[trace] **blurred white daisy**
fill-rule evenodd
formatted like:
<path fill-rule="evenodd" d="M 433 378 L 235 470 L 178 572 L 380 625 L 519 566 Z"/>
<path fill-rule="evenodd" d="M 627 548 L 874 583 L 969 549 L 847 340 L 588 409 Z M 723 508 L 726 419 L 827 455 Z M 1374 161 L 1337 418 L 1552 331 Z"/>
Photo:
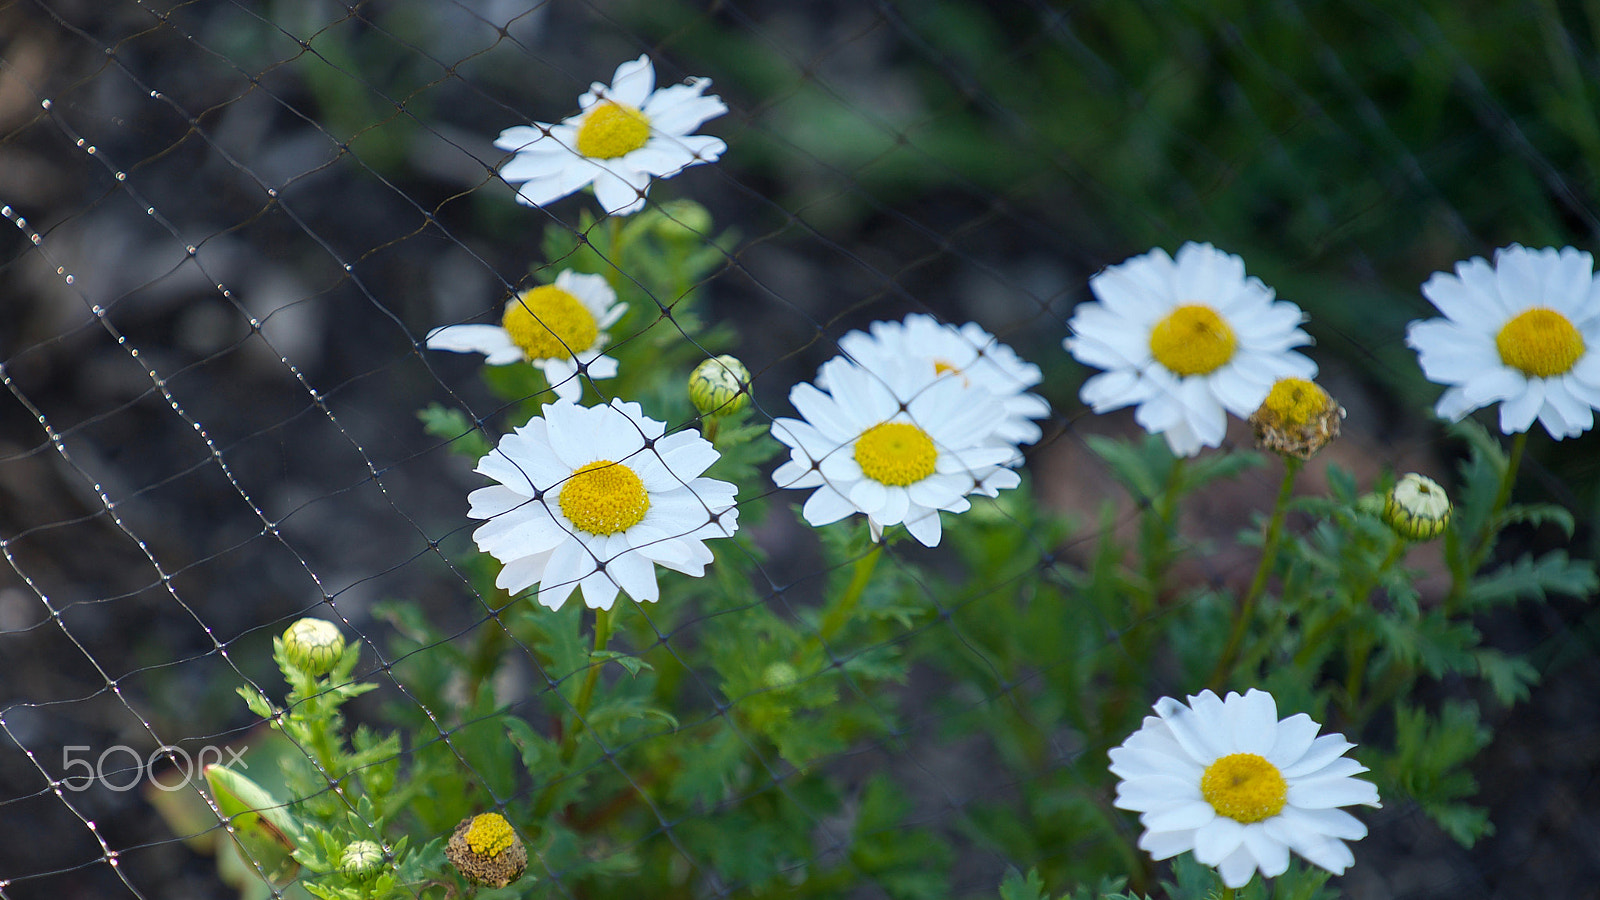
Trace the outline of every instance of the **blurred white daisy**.
<path fill-rule="evenodd" d="M 1531 250 L 1515 245 L 1496 251 L 1493 267 L 1480 256 L 1457 264 L 1455 274 L 1435 273 L 1422 287 L 1423 293 L 1445 317 L 1410 323 L 1406 343 L 1418 352 L 1420 365 L 1429 380 L 1448 386 L 1435 407 L 1438 416 L 1455 422 L 1476 409 L 1500 401 L 1500 430 L 1507 434 L 1526 432 L 1536 418 L 1555 439 L 1578 436 L 1594 425 L 1594 409 L 1600 408 L 1600 354 L 1591 351 L 1600 345 L 1600 285 L 1592 275 L 1592 255 L 1572 248 Z"/>
<path fill-rule="evenodd" d="M 851 331 L 839 340 L 840 350 L 864 368 L 875 371 L 897 363 L 925 364 L 935 376 L 954 376 L 991 393 L 1004 407 L 1006 416 L 995 432 L 995 439 L 1012 444 L 1034 443 L 1043 435 L 1040 427 L 1034 420 L 1050 415 L 1046 400 L 1026 391 L 1043 380 L 1039 367 L 1021 360 L 1014 351 L 973 322 L 958 327 L 942 323 L 925 314 L 909 314 L 902 322 L 882 321 L 871 323 L 868 332 Z M 1022 457 L 1017 453 L 1010 463 L 1021 463 Z M 827 390 L 826 381 L 819 377 L 817 384 Z"/>
<path fill-rule="evenodd" d="M 1139 812 L 1144 830 L 1138 846 L 1160 861 L 1191 850 L 1200 863 L 1217 868 L 1226 886 L 1240 888 L 1258 871 L 1268 878 L 1287 871 L 1290 850 L 1336 875 L 1355 862 L 1346 841 L 1365 837 L 1367 827 L 1339 807 L 1356 804 L 1380 807 L 1375 785 L 1352 777 L 1368 769 L 1342 755 L 1355 746 L 1338 734 L 1317 737 L 1320 725 L 1302 713 L 1279 721 L 1273 696 L 1253 688 L 1243 696 L 1230 692 L 1224 700 L 1208 689 L 1190 697 L 1187 705 L 1166 696 L 1154 705 L 1157 716 L 1146 717 L 1140 730 L 1110 752 L 1110 771 L 1120 778 L 1114 806 Z"/>
<path fill-rule="evenodd" d="M 806 382 L 792 388 L 789 399 L 804 420 L 781 418 L 774 420 L 770 433 L 791 449 L 791 459 L 774 471 L 774 482 L 781 488 L 815 488 L 801 510 L 809 524 L 820 527 L 859 511 L 867 516 L 872 537 L 879 540 L 885 527 L 901 524 L 924 546 L 937 546 L 941 537 L 940 510 L 960 513 L 970 508 L 969 493 L 992 496 L 1019 483 L 1018 473 L 1002 465 L 1017 453 L 1013 445 L 992 440 L 1007 414 L 989 393 L 955 378 L 931 378 L 914 366 L 890 366 L 871 372 L 840 356 L 823 365 L 819 379 L 829 385 L 828 393 Z"/>
<path fill-rule="evenodd" d="M 716 161 L 727 147 L 720 138 L 691 133 L 706 121 L 728 111 L 718 96 L 701 94 L 711 83 L 709 78 L 689 78 L 685 83 L 654 90 L 655 73 L 648 55 L 618 65 L 610 87 L 596 82 L 579 100 L 580 113 L 559 123 L 512 127 L 502 131 L 494 146 L 516 154 L 500 168 L 500 176 L 510 183 L 522 183 L 516 198 L 528 206 L 543 206 L 592 183 L 597 200 L 609 215 L 628 215 L 642 208 L 651 178 L 670 178 L 689 166 Z"/>
<path fill-rule="evenodd" d="M 592 608 L 610 609 L 620 588 L 638 602 L 658 600 L 655 564 L 698 577 L 713 557 L 704 541 L 733 535 L 738 527 L 733 484 L 699 476 L 720 456 L 708 441 L 690 429 L 664 436 L 664 423 L 645 417 L 639 404 L 613 400 L 610 405 L 587 407 L 564 401 L 543 406 L 542 414 L 507 436 L 479 461 L 476 471 L 499 482 L 471 492 L 469 517 L 489 520 L 472 534 L 480 549 L 504 563 L 495 585 L 513 594 L 539 584 L 538 603 L 557 610 L 580 584 L 585 604 Z"/>
<path fill-rule="evenodd" d="M 1175 259 L 1159 248 L 1098 273 L 1089 282 L 1098 301 L 1077 306 L 1063 345 L 1081 363 L 1107 370 L 1086 380 L 1080 398 L 1098 414 L 1135 404 L 1135 420 L 1149 432 L 1164 434 L 1174 454 L 1190 457 L 1205 447 L 1219 446 L 1225 434 L 1227 412 L 1244 419 L 1257 410 L 1278 378 L 1314 378 L 1316 363 L 1291 349 L 1312 342 L 1300 326 L 1305 316 L 1294 303 L 1274 300 L 1274 292 L 1256 277 L 1247 277 L 1242 260 L 1208 245 L 1189 242 L 1180 247 Z"/>
<path fill-rule="evenodd" d="M 560 399 L 576 401 L 581 395 L 580 367 L 592 380 L 616 376 L 618 361 L 601 353 L 611 337 L 606 329 L 621 317 L 628 305 L 616 302 L 615 294 L 603 276 L 562 271 L 553 283 L 523 291 L 507 302 L 500 325 L 466 324 L 435 328 L 426 336 L 426 347 L 436 350 L 483 353 L 487 365 L 506 365 L 524 360 L 541 370 Z"/>

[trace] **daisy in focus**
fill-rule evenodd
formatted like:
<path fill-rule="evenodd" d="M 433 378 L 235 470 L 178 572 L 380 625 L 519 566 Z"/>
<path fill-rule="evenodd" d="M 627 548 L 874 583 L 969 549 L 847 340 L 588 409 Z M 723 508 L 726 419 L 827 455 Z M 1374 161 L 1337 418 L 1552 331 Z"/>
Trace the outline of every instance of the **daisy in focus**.
<path fill-rule="evenodd" d="M 603 276 L 562 271 L 553 283 L 521 292 L 507 302 L 500 325 L 467 324 L 438 327 L 426 335 L 428 349 L 485 354 L 487 365 L 504 365 L 525 361 L 541 370 L 559 399 L 575 401 L 581 396 L 580 368 L 591 380 L 615 377 L 618 367 L 616 360 L 601 353 L 611 337 L 606 330 L 622 316 L 628 305 L 616 302 L 615 293 Z"/>
<path fill-rule="evenodd" d="M 577 586 L 589 608 L 610 609 L 620 589 L 640 603 L 659 599 L 655 565 L 699 577 L 713 557 L 704 541 L 733 535 L 738 527 L 733 484 L 700 476 L 719 456 L 710 443 L 691 430 L 664 436 L 664 423 L 645 417 L 639 404 L 613 400 L 610 405 L 583 407 L 567 401 L 550 404 L 481 459 L 475 470 L 499 483 L 471 492 L 469 517 L 488 520 L 472 534 L 479 548 L 504 564 L 495 584 L 513 595 L 538 584 L 538 603 L 558 610 Z"/>
<path fill-rule="evenodd" d="M 1532 250 L 1513 244 L 1496 252 L 1493 267 L 1480 256 L 1457 264 L 1454 274 L 1436 273 L 1422 286 L 1422 292 L 1445 317 L 1410 323 L 1407 329 L 1406 344 L 1418 352 L 1420 367 L 1431 381 L 1448 386 L 1435 407 L 1439 417 L 1456 422 L 1475 409 L 1500 402 L 1499 419 L 1502 434 L 1525 433 L 1536 418 L 1554 439 L 1579 436 L 1594 425 L 1594 409 L 1600 408 L 1600 355 L 1591 351 L 1600 344 L 1600 288 L 1592 274 L 1592 255 L 1571 248 Z"/>
<path fill-rule="evenodd" d="M 989 392 L 1004 405 L 1006 416 L 993 436 L 999 441 L 1014 444 L 1034 443 L 1043 433 L 1035 420 L 1049 416 L 1049 405 L 1041 396 L 1026 392 L 1043 380 L 1039 367 L 1020 359 L 1014 351 L 973 322 L 958 326 L 941 323 L 929 315 L 910 314 L 902 322 L 882 321 L 872 323 L 867 332 L 853 330 L 840 339 L 839 348 L 859 365 L 873 371 L 907 361 L 928 365 L 935 376 L 953 376 Z M 1010 464 L 1019 464 L 1023 458 L 1017 453 Z M 828 384 L 819 377 L 818 385 L 827 390 Z"/>
<path fill-rule="evenodd" d="M 1352 776 L 1368 770 L 1343 754 L 1354 747 L 1339 734 L 1317 736 L 1320 726 L 1303 713 L 1279 721 L 1272 695 L 1254 688 L 1242 696 L 1231 691 L 1224 700 L 1208 689 L 1190 697 L 1187 705 L 1166 696 L 1153 706 L 1157 715 L 1146 717 L 1140 730 L 1110 752 L 1110 771 L 1120 778 L 1114 806 L 1139 812 L 1144 831 L 1137 845 L 1160 861 L 1190 850 L 1199 862 L 1217 869 L 1227 887 L 1241 888 L 1258 872 L 1273 878 L 1287 871 L 1290 850 L 1323 869 L 1341 875 L 1355 860 L 1345 841 L 1362 839 L 1368 831 L 1358 819 L 1338 807 L 1356 804 L 1380 807 L 1376 786 Z"/>
<path fill-rule="evenodd" d="M 592 183 L 597 200 L 609 215 L 628 215 L 642 208 L 651 178 L 670 178 L 692 165 L 716 161 L 727 147 L 720 138 L 691 134 L 706 121 L 728 112 L 718 95 L 702 95 L 711 82 L 708 78 L 690 78 L 684 83 L 656 89 L 654 68 L 647 54 L 617 66 L 610 86 L 595 82 L 579 100 L 580 113 L 558 123 L 506 128 L 494 143 L 497 148 L 515 153 L 499 170 L 506 182 L 519 183 L 518 202 L 541 207 Z"/>
<path fill-rule="evenodd" d="M 993 438 L 1006 419 L 1006 409 L 987 392 L 954 378 L 931 378 L 917 366 L 890 366 L 871 372 L 840 356 L 823 365 L 818 380 L 829 385 L 827 392 L 805 382 L 792 388 L 789 399 L 804 420 L 778 418 L 772 423 L 771 435 L 791 449 L 791 458 L 772 474 L 779 488 L 816 488 L 803 505 L 802 516 L 813 526 L 826 525 L 858 512 L 866 514 L 874 541 L 890 526 L 902 523 L 923 546 L 936 547 L 941 537 L 940 510 L 959 513 L 971 508 L 967 496 L 976 492 L 990 497 L 1021 482 L 1016 472 L 1003 465 L 1017 453 L 1015 446 Z"/>
<path fill-rule="evenodd" d="M 1313 378 L 1317 365 L 1291 348 L 1312 343 L 1300 326 L 1305 316 L 1296 304 L 1274 300 L 1274 292 L 1257 278 L 1246 276 L 1242 260 L 1206 244 L 1185 243 L 1174 258 L 1159 248 L 1098 273 L 1089 282 L 1098 302 L 1080 304 L 1068 324 L 1072 333 L 1063 344 L 1080 363 L 1106 370 L 1086 380 L 1079 395 L 1097 414 L 1135 405 L 1135 420 L 1150 433 L 1163 434 L 1175 455 L 1192 457 L 1204 447 L 1218 447 L 1224 437 L 1227 413 L 1244 419 L 1257 410 L 1278 378 Z"/>

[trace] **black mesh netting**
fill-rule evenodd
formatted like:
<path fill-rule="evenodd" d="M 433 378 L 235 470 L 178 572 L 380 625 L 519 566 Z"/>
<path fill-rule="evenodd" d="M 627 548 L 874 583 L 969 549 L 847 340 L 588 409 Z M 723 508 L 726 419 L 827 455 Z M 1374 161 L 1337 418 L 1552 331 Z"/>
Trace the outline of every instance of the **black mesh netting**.
<path fill-rule="evenodd" d="M 462 723 L 449 680 L 399 650 L 386 601 L 411 601 L 451 646 L 472 647 L 501 623 L 489 592 L 456 562 L 470 547 L 465 495 L 484 481 L 415 415 L 433 402 L 497 431 L 509 407 L 477 377 L 482 360 L 423 348 L 431 327 L 480 318 L 548 261 L 540 237 L 550 226 L 587 239 L 580 200 L 525 208 L 498 174 L 502 128 L 569 115 L 577 95 L 623 60 L 649 53 L 664 84 L 709 75 L 730 111 L 704 128 L 727 142 L 724 158 L 654 185 L 651 198 L 691 197 L 734 234 L 696 285 L 704 323 L 727 325 L 753 375 L 757 420 L 793 414 L 786 399 L 852 328 L 914 312 L 981 324 L 1042 368 L 1052 412 L 1026 463 L 1039 501 L 1089 524 L 1051 551 L 1082 564 L 1106 502 L 1125 526 L 1133 514 L 1084 440 L 1091 434 L 1136 435 L 1130 415 L 1092 417 L 1076 397 L 1085 373 L 1060 349 L 1066 321 L 1094 271 L 1151 247 L 1212 240 L 1309 312 L 1324 377 L 1351 414 L 1329 458 L 1370 481 L 1381 469 L 1447 468 L 1456 449 L 1424 413 L 1434 395 L 1401 339 L 1404 322 L 1430 313 L 1416 288 L 1430 273 L 1507 243 L 1593 246 L 1600 157 L 1595 7 L 1572 2 L 1119 2 L 532 0 L 0 0 L 0 573 L 0 897 L 233 897 L 216 871 L 217 818 L 190 829 L 150 785 L 163 745 L 216 755 L 265 739 L 233 688 L 282 693 L 270 640 L 301 615 L 338 619 L 365 653 L 358 674 L 381 687 L 348 708 L 355 722 L 436 721 L 430 741 L 448 746 Z M 1373 829 L 1341 887 L 1352 897 L 1589 896 L 1600 873 L 1600 735 L 1594 624 L 1571 599 L 1486 619 L 1489 643 L 1530 656 L 1546 678 L 1524 706 L 1485 708 L 1498 736 L 1472 766 L 1497 833 L 1466 850 L 1403 801 L 1366 816 Z M 870 698 L 897 715 L 889 737 L 856 741 L 820 761 L 849 792 L 887 776 L 911 799 L 904 823 L 942 836 L 955 896 L 991 896 L 1012 859 L 970 824 L 1031 785 L 948 710 L 1008 703 L 1052 668 L 993 666 L 986 693 L 948 697 L 942 677 L 919 669 Z M 831 571 L 785 497 L 775 495 L 754 539 L 749 600 L 791 620 L 816 605 Z M 1235 588 L 1250 578 L 1254 550 L 1232 540 L 1272 498 L 1276 478 L 1257 469 L 1190 505 L 1185 533 L 1213 548 L 1175 576 Z M 769 789 L 723 802 L 788 805 L 820 862 L 835 867 L 851 810 L 821 814 L 782 762 L 756 754 Z M 1569 442 L 1540 453 L 1527 482 L 1577 513 L 1582 554 L 1596 502 L 1593 443 Z M 887 643 L 960 646 L 987 663 L 946 609 Z M 817 897 L 905 896 L 858 860 Z M 968 584 L 965 596 L 1024 594 L 1030 581 L 1055 577 L 1049 566 Z M 722 869 L 687 881 L 696 896 L 765 896 Z M 656 645 L 694 647 L 702 619 L 651 622 Z M 525 695 L 539 694 L 534 648 L 501 643 Z M 690 820 L 659 818 L 684 867 L 700 866 Z M 528 896 L 605 896 L 555 873 L 546 871 Z M 532 789 L 464 764 L 501 802 Z M 704 685 L 700 716 L 726 716 L 738 704 Z M 957 577 L 913 546 L 919 579 Z M 1075 752 L 1064 733 L 1041 733 L 1047 759 Z M 678 328 L 673 297 L 656 297 L 659 327 Z M 102 784 L 75 783 L 70 760 L 94 764 Z M 677 392 L 685 372 L 671 368 L 660 391 Z"/>

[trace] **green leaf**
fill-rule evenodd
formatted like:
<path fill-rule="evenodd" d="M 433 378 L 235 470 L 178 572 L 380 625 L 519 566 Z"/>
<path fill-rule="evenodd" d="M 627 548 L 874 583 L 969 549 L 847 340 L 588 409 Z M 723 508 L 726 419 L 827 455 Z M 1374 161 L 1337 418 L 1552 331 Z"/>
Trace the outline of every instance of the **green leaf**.
<path fill-rule="evenodd" d="M 1586 560 L 1572 560 L 1564 550 L 1554 550 L 1534 560 L 1530 555 L 1523 555 L 1514 562 L 1474 579 L 1465 592 L 1465 599 L 1469 609 L 1480 610 L 1514 603 L 1524 599 L 1546 600 L 1551 593 L 1572 596 L 1588 596 L 1600 589 L 1593 562 Z"/>
<path fill-rule="evenodd" d="M 490 441 L 472 419 L 462 410 L 450 408 L 438 403 L 433 403 L 416 414 L 422 422 L 425 430 L 429 435 L 451 442 L 451 451 L 474 459 L 480 458 L 490 450 Z"/>
<path fill-rule="evenodd" d="M 1025 876 L 1014 868 L 1008 871 L 1000 886 L 999 893 L 1001 900 L 1048 900 L 1043 881 L 1036 869 L 1029 869 Z"/>
<path fill-rule="evenodd" d="M 294 858 L 294 853 L 305 841 L 304 832 L 297 818 L 289 812 L 285 805 L 243 774 L 219 765 L 209 765 L 204 768 L 204 777 L 217 808 L 230 822 L 234 839 L 238 842 L 246 860 L 254 862 L 274 884 L 283 885 L 293 879 L 302 864 Z"/>
<path fill-rule="evenodd" d="M 653 670 L 652 666 L 647 662 L 639 657 L 613 650 L 591 651 L 589 658 L 597 664 L 602 664 L 607 661 L 614 661 L 626 669 L 631 675 L 636 677 L 641 670 Z"/>
<path fill-rule="evenodd" d="M 1478 649 L 1475 655 L 1479 666 L 1479 673 L 1489 684 L 1499 702 L 1508 706 L 1527 699 L 1531 686 L 1538 683 L 1540 676 L 1539 672 L 1526 658 L 1519 656 L 1510 656 L 1491 648 Z"/>

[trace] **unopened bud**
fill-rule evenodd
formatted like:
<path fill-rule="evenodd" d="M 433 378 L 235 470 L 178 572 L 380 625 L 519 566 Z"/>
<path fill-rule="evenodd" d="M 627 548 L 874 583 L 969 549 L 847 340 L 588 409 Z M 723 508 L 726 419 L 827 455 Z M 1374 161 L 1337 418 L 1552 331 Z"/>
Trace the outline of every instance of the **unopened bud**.
<path fill-rule="evenodd" d="M 655 233 L 664 240 L 681 241 L 703 241 L 709 238 L 713 223 L 710 213 L 701 205 L 691 200 L 680 199 L 665 202 L 660 207 L 661 216 L 653 225 Z"/>
<path fill-rule="evenodd" d="M 282 637 L 286 657 L 293 666 L 314 677 L 326 674 L 333 669 L 343 654 L 346 646 L 344 637 L 336 625 L 326 620 L 308 617 L 296 621 L 284 633 Z"/>
<path fill-rule="evenodd" d="M 690 375 L 688 384 L 690 398 L 696 409 L 704 416 L 725 416 L 741 411 L 749 405 L 750 399 L 749 389 L 750 373 L 740 360 L 730 355 L 721 355 L 701 362 Z"/>
<path fill-rule="evenodd" d="M 369 840 L 359 840 L 348 844 L 341 853 L 339 864 L 340 870 L 352 878 L 364 880 L 377 874 L 385 862 L 385 855 L 381 845 Z"/>
<path fill-rule="evenodd" d="M 1419 541 L 1435 538 L 1443 532 L 1449 523 L 1452 511 L 1451 503 L 1444 489 L 1431 479 L 1416 473 L 1410 473 L 1401 478 L 1389 492 L 1385 500 L 1382 516 L 1384 522 L 1401 537 L 1408 540 Z"/>

